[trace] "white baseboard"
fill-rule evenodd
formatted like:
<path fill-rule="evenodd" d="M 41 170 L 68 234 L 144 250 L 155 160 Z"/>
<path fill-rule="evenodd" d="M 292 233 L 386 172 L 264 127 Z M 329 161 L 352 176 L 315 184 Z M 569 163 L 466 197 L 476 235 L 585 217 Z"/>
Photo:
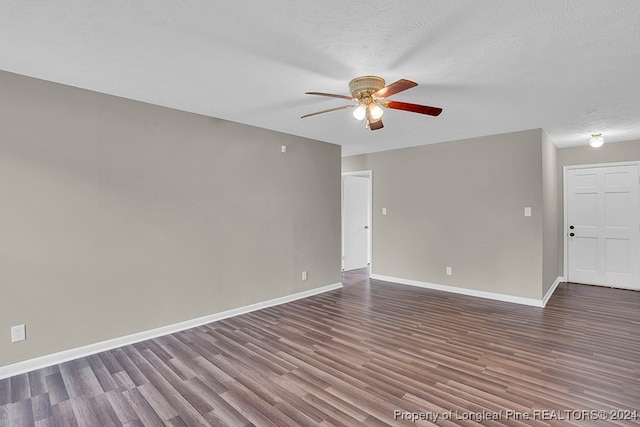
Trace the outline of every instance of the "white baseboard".
<path fill-rule="evenodd" d="M 562 280 L 558 277 L 543 299 L 520 297 L 504 294 L 476 290 L 431 283 L 376 274 L 369 274 L 372 279 L 426 288 L 441 291 L 482 298 L 507 302 L 537 307 L 544 307 L 558 285 Z"/>
<path fill-rule="evenodd" d="M 559 284 L 565 281 L 564 277 L 558 276 L 543 298 L 542 303 L 543 301 L 543 307 L 547 307 L 546 306 L 549 300 L 557 288 Z"/>
<path fill-rule="evenodd" d="M 343 287 L 341 282 L 321 287 L 249 305 L 202 317 L 117 338 L 31 359 L 0 367 L 0 379 L 6 378 L 87 356 L 120 347 L 128 345 L 195 327 L 269 307 L 278 305 L 337 289 Z"/>

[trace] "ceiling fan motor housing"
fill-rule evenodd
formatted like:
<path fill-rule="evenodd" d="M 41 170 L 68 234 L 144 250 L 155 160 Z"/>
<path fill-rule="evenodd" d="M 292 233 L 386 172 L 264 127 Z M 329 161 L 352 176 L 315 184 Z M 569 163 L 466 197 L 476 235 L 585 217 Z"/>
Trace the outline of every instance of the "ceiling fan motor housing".
<path fill-rule="evenodd" d="M 355 78 L 349 82 L 349 87 L 351 94 L 353 98 L 359 100 L 363 98 L 370 97 L 370 95 L 385 87 L 385 80 L 379 77 L 375 76 L 363 76 Z"/>

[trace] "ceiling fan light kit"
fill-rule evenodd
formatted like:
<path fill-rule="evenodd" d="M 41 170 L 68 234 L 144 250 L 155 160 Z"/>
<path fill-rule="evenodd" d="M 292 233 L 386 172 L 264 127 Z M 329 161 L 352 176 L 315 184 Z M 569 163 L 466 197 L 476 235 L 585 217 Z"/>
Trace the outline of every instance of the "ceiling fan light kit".
<path fill-rule="evenodd" d="M 304 118 L 333 111 L 356 107 L 353 113 L 354 119 L 365 122 L 365 127 L 375 131 L 384 127 L 381 119 L 384 113 L 383 107 L 429 115 L 436 116 L 442 112 L 441 108 L 401 102 L 388 100 L 382 101 L 383 99 L 400 92 L 416 86 L 417 83 L 405 79 L 401 79 L 385 87 L 385 80 L 376 76 L 363 76 L 352 79 L 349 83 L 350 96 L 318 92 L 305 92 L 307 94 L 346 99 L 356 102 L 356 105 L 350 104 L 305 115 L 300 118 Z"/>

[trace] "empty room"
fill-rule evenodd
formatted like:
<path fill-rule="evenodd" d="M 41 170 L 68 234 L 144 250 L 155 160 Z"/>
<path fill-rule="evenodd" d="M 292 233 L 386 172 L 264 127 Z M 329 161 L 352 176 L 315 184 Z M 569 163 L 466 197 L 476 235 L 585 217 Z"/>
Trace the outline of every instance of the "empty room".
<path fill-rule="evenodd" d="M 478 426 L 640 425 L 640 7 L 635 0 L 485 1 L 248 1 L 5 1 L 0 11 L 0 427 L 101 426 Z"/>

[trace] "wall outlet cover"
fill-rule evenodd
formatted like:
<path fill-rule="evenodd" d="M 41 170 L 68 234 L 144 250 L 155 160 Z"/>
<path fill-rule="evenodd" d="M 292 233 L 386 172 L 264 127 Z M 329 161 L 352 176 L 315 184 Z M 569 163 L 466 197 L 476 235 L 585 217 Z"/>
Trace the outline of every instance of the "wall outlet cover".
<path fill-rule="evenodd" d="M 13 343 L 25 340 L 26 339 L 25 326 L 23 323 L 22 325 L 18 325 L 11 327 L 11 342 Z"/>

